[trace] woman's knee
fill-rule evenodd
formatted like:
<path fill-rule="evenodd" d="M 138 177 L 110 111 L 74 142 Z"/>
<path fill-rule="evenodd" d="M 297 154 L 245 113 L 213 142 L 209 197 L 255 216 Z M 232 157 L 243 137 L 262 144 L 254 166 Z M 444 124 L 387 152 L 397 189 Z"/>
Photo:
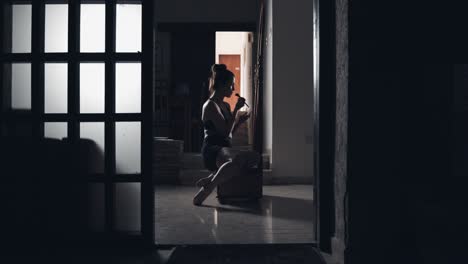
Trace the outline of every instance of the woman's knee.
<path fill-rule="evenodd" d="M 232 162 L 233 160 L 233 156 L 230 149 L 226 147 L 222 147 L 218 153 L 216 161 L 218 168 L 227 162 Z"/>

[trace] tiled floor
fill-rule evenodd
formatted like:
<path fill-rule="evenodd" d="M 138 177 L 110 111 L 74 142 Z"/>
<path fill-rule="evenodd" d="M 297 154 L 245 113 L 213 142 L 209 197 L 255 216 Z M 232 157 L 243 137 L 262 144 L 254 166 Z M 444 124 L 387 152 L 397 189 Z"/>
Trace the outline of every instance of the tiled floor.
<path fill-rule="evenodd" d="M 263 191 L 264 196 L 261 200 L 255 203 L 232 205 L 222 205 L 218 203 L 215 192 L 211 194 L 201 207 L 192 206 L 192 199 L 197 191 L 195 187 L 163 185 L 155 187 L 156 211 L 156 243 L 173 245 L 182 244 L 262 244 L 315 243 L 314 227 L 314 216 L 315 204 L 313 200 L 313 185 L 286 185 L 264 186 Z"/>

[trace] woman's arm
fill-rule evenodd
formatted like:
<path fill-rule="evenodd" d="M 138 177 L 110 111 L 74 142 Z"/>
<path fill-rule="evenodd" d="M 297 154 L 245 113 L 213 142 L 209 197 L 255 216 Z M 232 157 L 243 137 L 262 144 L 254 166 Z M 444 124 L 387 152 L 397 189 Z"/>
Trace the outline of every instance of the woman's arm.
<path fill-rule="evenodd" d="M 212 121 L 218 134 L 224 137 L 228 137 L 230 134 L 235 121 L 235 118 L 228 118 L 228 120 L 225 120 L 220 108 L 213 102 L 212 101 L 208 101 L 205 105 L 203 109 L 202 117 L 203 121 L 210 120 Z M 237 111 L 234 112 L 237 113 Z"/>

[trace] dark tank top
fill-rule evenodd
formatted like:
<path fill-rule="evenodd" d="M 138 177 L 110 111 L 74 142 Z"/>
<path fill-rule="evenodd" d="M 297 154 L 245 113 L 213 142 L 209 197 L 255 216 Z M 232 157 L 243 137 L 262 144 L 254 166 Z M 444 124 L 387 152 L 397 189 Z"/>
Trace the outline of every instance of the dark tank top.
<path fill-rule="evenodd" d="M 217 145 L 229 147 L 231 146 L 231 138 L 229 137 L 225 137 L 221 136 L 217 133 L 216 128 L 214 124 L 211 120 L 208 120 L 203 122 L 204 128 L 204 140 L 205 144 L 212 145 Z M 211 99 L 208 100 L 210 100 L 217 105 L 217 106 L 221 111 L 226 123 L 228 122 L 228 118 L 231 118 L 230 113 L 228 113 L 226 107 L 222 107 L 215 102 Z"/>

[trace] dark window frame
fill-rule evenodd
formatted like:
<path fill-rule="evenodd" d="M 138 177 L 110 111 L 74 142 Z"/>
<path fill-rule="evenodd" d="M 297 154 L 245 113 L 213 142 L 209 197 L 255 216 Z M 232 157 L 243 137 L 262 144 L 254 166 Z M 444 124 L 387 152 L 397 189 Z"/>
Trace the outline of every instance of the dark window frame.
<path fill-rule="evenodd" d="M 1 2 L 0 7 L 0 21 L 5 22 L 0 28 L 0 35 L 3 39 L 0 43 L 0 54 L 1 76 L 6 76 L 10 72 L 5 68 L 15 62 L 24 62 L 31 63 L 31 110 L 11 110 L 11 93 L 7 78 L 0 82 L 0 118 L 1 136 L 6 131 L 8 124 L 28 124 L 32 126 L 31 136 L 38 141 L 44 138 L 44 122 L 67 122 L 67 138 L 73 143 L 77 143 L 80 137 L 80 122 L 97 122 L 104 123 L 105 145 L 104 173 L 89 175 L 88 179 L 89 183 L 105 183 L 105 232 L 112 238 L 121 235 L 115 228 L 115 183 L 141 183 L 141 235 L 138 240 L 146 244 L 154 245 L 154 205 L 152 181 L 152 135 L 153 119 L 152 115 L 153 43 L 153 1 L 149 0 L 67 0 L 34 0 L 24 1 L 13 0 Z M 116 62 L 135 62 L 141 64 L 141 113 L 115 113 L 115 66 Z M 117 174 L 115 168 L 116 151 L 115 146 L 116 135 L 115 126 L 116 122 L 137 122 L 141 124 L 141 172 L 137 174 Z M 80 114 L 79 65 L 83 62 L 101 62 L 105 64 L 105 112 L 98 114 Z M 116 4 L 142 4 L 142 46 L 141 52 L 129 53 L 115 53 L 116 11 Z M 99 53 L 80 53 L 80 4 L 105 4 L 106 17 L 105 22 L 106 37 L 105 44 L 105 52 Z M 53 114 L 44 114 L 44 64 L 48 62 L 63 62 L 68 64 L 67 107 L 67 113 Z M 68 4 L 68 53 L 44 53 L 44 46 L 45 4 Z M 8 29 L 12 27 L 8 19 L 7 9 L 14 4 L 31 4 L 32 10 L 31 53 L 11 53 L 11 38 Z"/>

